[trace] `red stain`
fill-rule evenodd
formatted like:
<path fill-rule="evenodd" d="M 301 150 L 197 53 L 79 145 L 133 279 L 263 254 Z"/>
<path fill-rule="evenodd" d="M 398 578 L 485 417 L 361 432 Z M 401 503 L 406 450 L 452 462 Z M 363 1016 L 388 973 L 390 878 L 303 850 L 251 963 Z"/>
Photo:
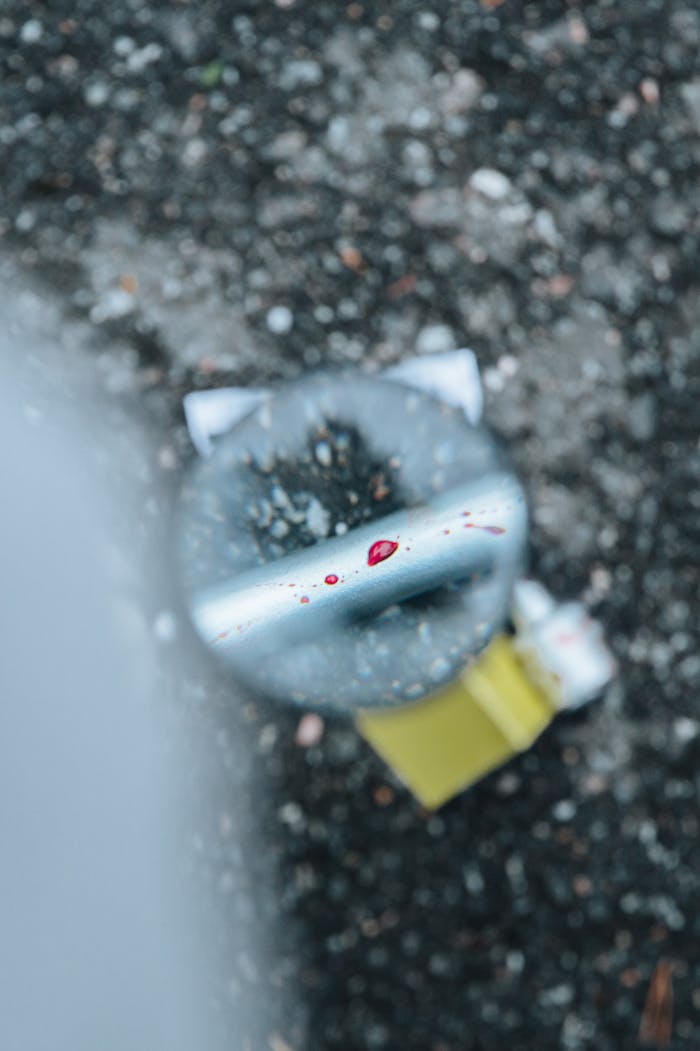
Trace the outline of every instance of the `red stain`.
<path fill-rule="evenodd" d="M 465 529 L 482 529 L 486 533 L 493 533 L 494 536 L 500 536 L 507 531 L 501 527 L 503 526 L 475 526 L 474 522 L 465 522 Z"/>
<path fill-rule="evenodd" d="M 444 529 L 443 531 L 445 535 L 450 535 L 450 529 Z"/>
<path fill-rule="evenodd" d="M 310 600 L 308 596 L 302 596 L 300 600 L 301 604 L 308 604 Z"/>
<path fill-rule="evenodd" d="M 386 540 L 378 540 L 373 543 L 369 549 L 367 563 L 369 566 L 373 566 L 387 559 L 396 552 L 399 546 L 397 542 Z"/>
<path fill-rule="evenodd" d="M 326 576 L 324 582 L 328 585 L 335 585 L 339 579 L 337 575 L 331 573 Z"/>
<path fill-rule="evenodd" d="M 466 523 L 464 528 L 476 529 L 480 529 L 494 535 L 501 535 L 506 532 L 505 528 L 491 525 L 487 526 L 481 526 L 471 523 Z"/>

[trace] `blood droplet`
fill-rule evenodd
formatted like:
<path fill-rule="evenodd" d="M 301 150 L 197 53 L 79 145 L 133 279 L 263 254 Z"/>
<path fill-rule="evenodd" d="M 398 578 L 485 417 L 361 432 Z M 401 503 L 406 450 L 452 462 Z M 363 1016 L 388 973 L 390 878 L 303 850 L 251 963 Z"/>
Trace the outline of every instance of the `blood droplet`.
<path fill-rule="evenodd" d="M 473 529 L 479 529 L 495 535 L 501 535 L 506 532 L 505 528 L 491 525 L 487 526 L 482 526 L 471 523 L 466 523 L 464 528 Z"/>
<path fill-rule="evenodd" d="M 331 573 L 326 576 L 324 582 L 328 585 L 335 585 L 339 579 L 337 575 Z"/>
<path fill-rule="evenodd" d="M 387 559 L 396 552 L 399 546 L 397 542 L 386 540 L 378 540 L 373 543 L 369 550 L 367 564 L 373 566 Z"/>
<path fill-rule="evenodd" d="M 308 596 L 302 596 L 300 600 L 301 604 L 308 604 L 310 600 Z"/>

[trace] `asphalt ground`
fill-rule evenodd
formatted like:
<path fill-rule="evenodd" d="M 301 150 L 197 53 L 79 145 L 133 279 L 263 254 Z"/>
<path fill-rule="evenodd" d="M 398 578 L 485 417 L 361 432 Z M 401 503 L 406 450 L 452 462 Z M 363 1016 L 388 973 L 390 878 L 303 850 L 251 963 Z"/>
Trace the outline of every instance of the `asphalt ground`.
<path fill-rule="evenodd" d="M 491 0 L 424 6 L 414 3 L 126 3 L 8 3 L 0 8 L 2 185 L 0 221 L 3 288 L 65 363 L 65 385 L 90 362 L 108 407 L 101 416 L 119 447 L 131 448 L 130 484 L 143 490 L 143 520 L 124 523 L 124 536 L 162 562 L 162 590 L 142 597 L 163 657 L 163 686 L 193 747 L 183 777 L 195 800 L 183 843 L 194 895 L 208 903 L 217 961 L 211 981 L 212 1003 L 232 1051 L 584 1049 L 637 1049 L 641 1018 L 658 1046 L 700 1047 L 698 778 L 700 654 L 698 643 L 700 293 L 700 10 L 693 2 L 538 3 Z M 329 364 L 375 370 L 406 357 L 461 345 L 477 351 L 486 389 L 486 421 L 508 446 L 533 507 L 532 570 L 559 597 L 581 597 L 605 626 L 621 672 L 605 700 L 575 719 L 560 719 L 529 752 L 431 816 L 424 812 L 359 738 L 349 720 L 327 721 L 317 744 L 298 744 L 299 713 L 244 696 L 214 670 L 188 634 L 167 558 L 173 499 L 192 454 L 180 406 L 184 392 L 220 385 L 277 383 Z M 651 988 L 661 1012 L 643 1012 Z"/>

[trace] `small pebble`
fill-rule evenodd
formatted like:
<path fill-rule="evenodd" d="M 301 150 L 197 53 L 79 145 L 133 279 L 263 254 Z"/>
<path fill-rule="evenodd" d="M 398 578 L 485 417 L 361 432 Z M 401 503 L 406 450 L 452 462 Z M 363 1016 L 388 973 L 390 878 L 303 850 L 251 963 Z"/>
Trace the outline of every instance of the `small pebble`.
<path fill-rule="evenodd" d="M 552 807 L 552 814 L 555 820 L 562 822 L 568 822 L 575 816 L 577 809 L 575 803 L 571 800 L 561 800 Z"/>
<path fill-rule="evenodd" d="M 494 169 L 482 168 L 476 170 L 469 179 L 469 186 L 477 192 L 493 201 L 500 201 L 505 199 L 512 190 L 512 185 L 508 177 Z"/>
<path fill-rule="evenodd" d="M 325 467 L 330 467 L 332 463 L 332 453 L 330 445 L 327 441 L 319 441 L 315 448 L 315 457 L 320 464 Z"/>
<path fill-rule="evenodd" d="M 309 712 L 305 714 L 300 720 L 295 735 L 295 742 L 298 746 L 306 748 L 312 747 L 318 744 L 322 739 L 324 732 L 324 721 L 318 714 Z"/>
<path fill-rule="evenodd" d="M 696 720 L 684 717 L 681 717 L 674 720 L 673 725 L 673 731 L 678 740 L 683 743 L 687 743 L 697 737 L 700 730 L 700 726 Z"/>
<path fill-rule="evenodd" d="M 291 311 L 287 306 L 279 305 L 271 308 L 268 312 L 266 318 L 267 327 L 274 335 L 283 335 L 289 332 L 292 328 L 294 319 Z"/>
<path fill-rule="evenodd" d="M 328 535 L 330 521 L 330 517 L 329 513 L 316 498 L 312 498 L 308 506 L 306 513 L 306 524 L 308 529 L 316 538 L 321 539 Z"/>
<path fill-rule="evenodd" d="M 444 352 L 455 349 L 456 343 L 451 327 L 441 324 L 425 326 L 418 334 L 416 345 L 416 349 L 419 354 L 432 354 Z"/>
<path fill-rule="evenodd" d="M 287 522 L 282 519 L 277 519 L 270 525 L 270 533 L 274 539 L 282 539 L 288 535 L 290 528 Z"/>
<path fill-rule="evenodd" d="M 109 85 L 104 81 L 95 81 L 85 86 L 83 93 L 86 102 L 90 107 L 97 108 L 105 104 L 109 96 Z"/>
<path fill-rule="evenodd" d="M 41 38 L 43 34 L 43 28 L 40 21 L 36 19 L 31 19 L 24 23 L 20 32 L 20 38 L 23 43 L 30 44 L 38 42 Z"/>

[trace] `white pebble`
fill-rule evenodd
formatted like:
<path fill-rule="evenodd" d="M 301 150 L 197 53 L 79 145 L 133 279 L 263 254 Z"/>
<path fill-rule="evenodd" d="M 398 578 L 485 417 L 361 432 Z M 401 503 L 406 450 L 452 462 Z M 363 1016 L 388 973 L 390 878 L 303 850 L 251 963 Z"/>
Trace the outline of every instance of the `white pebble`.
<path fill-rule="evenodd" d="M 36 222 L 36 213 L 28 209 L 23 209 L 18 215 L 15 221 L 16 229 L 22 232 L 27 232 L 33 228 Z"/>
<path fill-rule="evenodd" d="M 295 743 L 302 747 L 311 747 L 317 745 L 323 737 L 324 729 L 324 723 L 322 718 L 316 713 L 307 713 L 300 719 L 295 736 Z"/>
<path fill-rule="evenodd" d="M 323 69 L 318 63 L 312 60 L 294 60 L 286 64 L 282 71 L 279 82 L 283 91 L 291 91 L 306 87 L 312 87 L 320 84 L 323 79 Z"/>
<path fill-rule="evenodd" d="M 315 456 L 317 460 L 322 466 L 327 467 L 331 466 L 332 462 L 332 453 L 330 445 L 327 441 L 319 441 L 315 448 Z"/>
<path fill-rule="evenodd" d="M 289 802 L 278 808 L 278 816 L 281 821 L 290 827 L 298 827 L 304 823 L 304 814 L 300 805 L 294 802 Z"/>
<path fill-rule="evenodd" d="M 418 23 L 420 28 L 429 32 L 437 30 L 440 24 L 439 16 L 433 11 L 427 10 L 419 12 L 418 16 Z"/>
<path fill-rule="evenodd" d="M 673 731 L 680 742 L 685 743 L 695 738 L 700 731 L 700 728 L 697 721 L 686 717 L 679 717 L 673 721 Z"/>
<path fill-rule="evenodd" d="M 121 57 L 124 57 L 130 54 L 135 48 L 135 43 L 132 37 L 121 35 L 115 39 L 113 46 L 115 53 Z"/>
<path fill-rule="evenodd" d="M 497 393 L 501 392 L 505 386 L 505 378 L 497 368 L 489 367 L 484 370 L 483 377 L 484 386 L 490 391 Z"/>
<path fill-rule="evenodd" d="M 109 291 L 94 305 L 90 312 L 90 318 L 93 323 L 99 324 L 107 321 L 125 316 L 134 310 L 135 302 L 133 295 L 120 287 Z"/>
<path fill-rule="evenodd" d="M 451 328 L 446 325 L 437 324 L 424 327 L 418 334 L 416 346 L 418 354 L 432 354 L 446 352 L 455 348 L 455 339 Z"/>
<path fill-rule="evenodd" d="M 268 312 L 266 318 L 267 327 L 273 333 L 277 335 L 282 335 L 287 333 L 291 330 L 293 323 L 293 315 L 291 311 L 287 306 L 279 305 L 271 308 Z"/>
<path fill-rule="evenodd" d="M 83 93 L 86 103 L 93 108 L 97 108 L 103 105 L 107 100 L 109 96 L 109 88 L 106 82 L 102 81 L 97 81 L 86 85 Z"/>
<path fill-rule="evenodd" d="M 130 72 L 137 73 L 142 72 L 149 65 L 157 61 L 162 56 L 162 47 L 158 44 L 153 42 L 146 45 L 141 49 L 132 51 L 129 55 L 127 61 L 127 67 Z"/>
<path fill-rule="evenodd" d="M 270 533 L 274 539 L 282 539 L 288 535 L 289 531 L 289 525 L 282 519 L 276 519 L 270 527 Z"/>
<path fill-rule="evenodd" d="M 412 111 L 409 118 L 409 125 L 412 130 L 422 131 L 430 127 L 433 120 L 433 113 L 428 107 L 420 106 Z"/>
<path fill-rule="evenodd" d="M 195 167 L 200 164 L 207 154 L 207 146 L 204 140 L 200 138 L 192 138 L 186 145 L 182 153 L 182 163 L 187 167 Z"/>
<path fill-rule="evenodd" d="M 575 816 L 577 809 L 575 803 L 570 800 L 561 800 L 552 807 L 552 814 L 555 820 L 563 822 L 569 821 Z"/>
<path fill-rule="evenodd" d="M 507 379 L 514 377 L 517 373 L 519 368 L 519 362 L 514 356 L 506 354 L 501 356 L 498 358 L 497 365 L 498 369 L 502 376 Z"/>
<path fill-rule="evenodd" d="M 447 659 L 443 657 L 438 657 L 429 665 L 429 674 L 432 681 L 438 682 L 445 678 L 449 673 L 451 669 L 451 665 Z"/>
<path fill-rule="evenodd" d="M 307 527 L 312 534 L 319 539 L 325 538 L 328 534 L 329 526 L 329 513 L 316 498 L 312 498 L 306 510 L 306 523 Z"/>
<path fill-rule="evenodd" d="M 43 28 L 41 22 L 36 19 L 31 19 L 24 23 L 20 32 L 20 38 L 23 43 L 29 44 L 38 42 L 43 33 Z"/>
<path fill-rule="evenodd" d="M 494 169 L 480 168 L 473 173 L 469 180 L 469 184 L 472 189 L 491 200 L 497 201 L 506 198 L 511 191 L 512 185 L 507 176 Z"/>
<path fill-rule="evenodd" d="M 535 232 L 539 239 L 551 247 L 556 247 L 560 244 L 561 239 L 551 212 L 544 209 L 540 209 L 536 211 L 534 219 L 534 226 Z"/>

